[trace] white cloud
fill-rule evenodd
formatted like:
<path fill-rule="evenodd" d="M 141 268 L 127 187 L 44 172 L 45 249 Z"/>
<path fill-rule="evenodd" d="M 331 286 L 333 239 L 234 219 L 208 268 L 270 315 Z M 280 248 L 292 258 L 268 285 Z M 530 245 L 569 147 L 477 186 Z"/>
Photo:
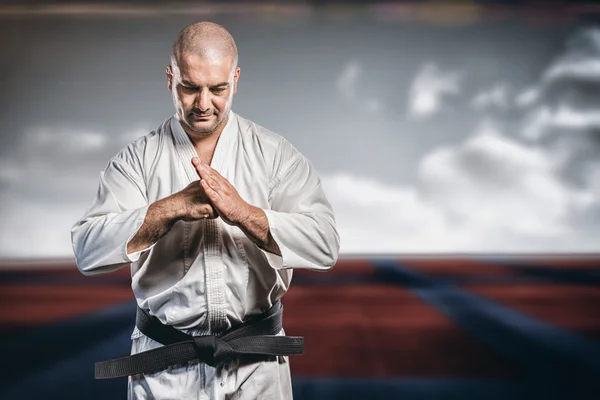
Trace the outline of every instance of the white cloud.
<path fill-rule="evenodd" d="M 348 99 L 353 99 L 357 97 L 356 88 L 360 77 L 362 72 L 362 68 L 358 62 L 352 61 L 347 64 L 343 69 L 337 81 L 337 86 L 342 95 Z"/>
<path fill-rule="evenodd" d="M 456 94 L 460 91 L 459 85 L 460 81 L 460 77 L 458 73 L 441 71 L 435 64 L 429 63 L 423 66 L 415 78 L 411 86 L 409 93 L 409 100 L 408 115 L 415 118 L 423 118 L 430 117 L 439 111 L 442 106 L 443 95 Z"/>
<path fill-rule="evenodd" d="M 506 109 L 509 105 L 509 89 L 507 85 L 498 83 L 492 86 L 489 90 L 483 91 L 477 94 L 472 98 L 471 102 L 471 106 L 476 109 L 483 109 L 497 107 L 497 108 Z"/>
<path fill-rule="evenodd" d="M 543 149 L 518 143 L 501 134 L 488 128 L 477 134 L 458 147 L 439 150 L 432 153 L 422 161 L 420 172 L 420 182 L 426 190 L 429 199 L 473 228 L 474 232 L 481 232 L 486 227 L 516 235 L 538 237 L 555 237 L 572 233 L 574 227 L 569 226 L 567 220 L 572 209 L 580 209 L 589 206 L 594 198 L 587 191 L 579 191 L 569 187 L 559 179 L 557 172 L 560 166 L 552 154 Z"/>
<path fill-rule="evenodd" d="M 600 80 L 600 29 L 596 28 L 590 29 L 582 29 L 569 40 L 566 50 L 546 71 L 543 77 L 543 83 L 548 84 L 558 80 L 579 80 L 596 82 Z"/>
<path fill-rule="evenodd" d="M 107 134 L 96 132 L 92 132 L 70 128 L 59 129 L 50 129 L 43 127 L 36 127 L 25 133 L 24 139 L 22 143 L 25 149 L 41 147 L 45 149 L 49 147 L 60 149 L 65 152 L 95 152 L 103 149 L 108 141 Z"/>
<path fill-rule="evenodd" d="M 370 97 L 366 97 L 360 93 L 360 79 L 363 73 L 363 66 L 354 60 L 345 65 L 336 83 L 337 87 L 339 91 L 345 99 L 355 104 L 359 107 L 364 107 L 368 112 L 375 113 L 381 111 L 383 107 L 383 103 L 378 99 Z"/>
<path fill-rule="evenodd" d="M 531 87 L 524 90 L 515 97 L 514 101 L 516 105 L 522 108 L 530 107 L 538 101 L 540 97 L 540 92 L 538 88 L 534 87 Z"/>
<path fill-rule="evenodd" d="M 558 177 L 561 161 L 545 149 L 520 143 L 503 134 L 490 122 L 483 123 L 474 135 L 459 145 L 432 150 L 420 163 L 417 181 L 413 185 L 396 186 L 382 183 L 370 178 L 345 175 L 324 176 L 324 186 L 335 210 L 342 243 L 341 251 L 348 254 L 367 253 L 514 252 L 540 252 L 597 251 L 597 246 L 594 241 L 600 239 L 598 230 L 582 230 L 570 217 L 576 213 L 585 213 L 589 209 L 600 204 L 598 191 L 572 188 Z M 594 180 L 600 189 L 600 167 Z"/>
<path fill-rule="evenodd" d="M 34 195 L 40 203 L 52 199 L 53 204 L 72 201 L 76 199 L 87 198 L 96 188 L 100 170 L 117 151 L 141 135 L 141 130 L 136 129 L 128 130 L 112 139 L 105 133 L 88 131 L 62 127 L 36 127 L 25 131 L 19 138 L 14 150 L 0 161 L 0 179 L 8 193 L 23 196 L 27 202 Z"/>
<path fill-rule="evenodd" d="M 549 134 L 559 131 L 562 135 L 588 132 L 592 129 L 596 130 L 600 128 L 600 114 L 596 106 L 599 92 L 596 84 L 582 86 L 580 81 L 600 82 L 600 30 L 596 29 L 581 30 L 569 41 L 566 51 L 551 64 L 545 71 L 539 83 L 523 92 L 516 100 L 521 106 L 526 107 L 536 102 L 537 106 L 529 110 L 523 121 L 522 135 L 526 138 L 535 141 L 547 138 Z"/>
<path fill-rule="evenodd" d="M 41 199 L 29 199 L 15 196 L 2 198 L 2 210 L 0 214 L 3 222 L 0 231 L 0 254 L 5 258 L 69 257 L 73 256 L 70 237 L 70 229 L 73 223 L 81 217 L 85 211 L 85 205 L 65 201 L 60 204 L 47 204 Z"/>
<path fill-rule="evenodd" d="M 542 105 L 532 110 L 525 118 L 522 132 L 523 136 L 532 140 L 538 140 L 552 132 L 555 129 L 561 129 L 573 134 L 584 132 L 590 129 L 600 129 L 600 111 L 580 111 L 567 105 L 560 105 L 554 109 L 546 105 Z"/>
<path fill-rule="evenodd" d="M 547 81 L 553 81 L 561 79 L 576 79 L 594 81 L 600 80 L 600 60 L 596 58 L 590 59 L 582 59 L 578 57 L 573 59 L 564 59 L 557 63 L 547 70 L 544 77 Z"/>
<path fill-rule="evenodd" d="M 71 126 L 55 127 L 34 127 L 27 130 L 20 136 L 16 151 L 29 158 L 49 153 L 56 158 L 57 154 L 76 157 L 79 156 L 88 157 L 89 155 L 100 154 L 104 157 L 106 152 L 114 152 L 124 147 L 138 138 L 149 134 L 153 129 L 139 125 L 129 129 L 127 129 L 113 136 L 103 132 L 92 131 L 84 129 L 79 129 Z"/>
<path fill-rule="evenodd" d="M 549 106 L 540 106 L 528 113 L 524 118 L 521 132 L 522 136 L 528 139 L 536 141 L 543 137 L 548 131 L 549 126 L 550 128 L 553 115 Z"/>
<path fill-rule="evenodd" d="M 138 128 L 126 130 L 112 141 L 105 133 L 63 128 L 35 128 L 22 133 L 13 152 L 0 160 L 0 182 L 2 189 L 0 200 L 0 257 L 72 257 L 69 233 L 71 224 L 81 217 L 89 204 L 97 188 L 100 171 L 117 151 L 135 139 L 151 132 Z"/>
<path fill-rule="evenodd" d="M 561 105 L 553 115 L 551 122 L 553 125 L 564 128 L 569 128 L 575 130 L 600 127 L 600 111 L 579 111 L 566 105 Z"/>
<path fill-rule="evenodd" d="M 453 243 L 461 242 L 459 235 L 451 236 L 444 217 L 440 211 L 425 203 L 419 198 L 415 188 L 390 186 L 369 178 L 340 174 L 323 177 L 323 184 L 334 209 L 341 239 L 341 252 L 345 254 L 399 252 L 417 252 L 430 250 L 435 244 L 452 247 Z M 453 239 L 449 242 L 443 241 L 449 238 Z"/>

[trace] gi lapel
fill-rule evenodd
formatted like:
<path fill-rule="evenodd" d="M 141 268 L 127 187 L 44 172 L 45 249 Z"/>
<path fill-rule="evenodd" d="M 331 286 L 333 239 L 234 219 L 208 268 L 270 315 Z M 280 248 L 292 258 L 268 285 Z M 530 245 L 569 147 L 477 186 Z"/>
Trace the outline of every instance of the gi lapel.
<path fill-rule="evenodd" d="M 182 127 L 176 115 L 171 118 L 170 127 L 174 138 L 176 151 L 183 165 L 186 175 L 189 179 L 189 183 L 199 179 L 197 172 L 191 163 L 191 159 L 198 156 L 191 140 L 185 132 Z M 230 110 L 229 119 L 217 142 L 210 166 L 224 176 L 226 175 L 228 157 L 231 157 L 230 151 L 238 130 L 237 116 Z"/>
<path fill-rule="evenodd" d="M 221 331 L 228 328 L 228 324 L 226 312 L 226 300 L 224 272 L 224 266 L 222 261 L 221 224 L 220 220 L 202 220 L 204 240 L 203 241 L 203 255 L 208 313 L 209 331 L 213 333 Z M 230 161 L 232 144 L 236 137 L 238 128 L 236 115 L 230 111 L 229 119 L 218 140 L 211 162 L 211 167 L 226 178 L 226 168 Z M 197 172 L 191 163 L 192 157 L 197 157 L 197 153 L 190 139 L 185 132 L 176 116 L 173 116 L 170 124 L 174 139 L 176 151 L 183 165 L 185 173 L 189 180 L 188 184 L 199 179 Z M 186 232 L 189 231 L 188 223 L 186 223 Z"/>

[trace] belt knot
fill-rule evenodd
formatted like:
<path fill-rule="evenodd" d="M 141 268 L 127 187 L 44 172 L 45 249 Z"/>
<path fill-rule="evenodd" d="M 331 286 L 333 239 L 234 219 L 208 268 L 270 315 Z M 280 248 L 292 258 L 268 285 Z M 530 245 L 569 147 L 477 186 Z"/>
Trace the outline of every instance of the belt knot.
<path fill-rule="evenodd" d="M 195 349 L 199 359 L 204 360 L 209 365 L 214 367 L 220 363 L 233 357 L 235 353 L 229 343 L 214 335 L 207 335 L 205 336 L 196 336 L 193 340 Z"/>

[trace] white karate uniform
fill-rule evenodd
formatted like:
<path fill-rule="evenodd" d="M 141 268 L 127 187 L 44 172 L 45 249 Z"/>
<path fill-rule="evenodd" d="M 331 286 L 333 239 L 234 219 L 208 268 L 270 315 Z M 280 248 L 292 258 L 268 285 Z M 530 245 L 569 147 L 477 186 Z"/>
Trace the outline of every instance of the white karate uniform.
<path fill-rule="evenodd" d="M 132 289 L 139 306 L 161 321 L 193 335 L 202 335 L 224 330 L 268 309 L 285 294 L 290 284 L 294 267 L 326 271 L 336 263 L 339 249 L 339 240 L 332 208 L 326 197 L 317 174 L 307 159 L 282 137 L 231 112 L 230 117 L 217 143 L 211 165 L 234 186 L 245 201 L 265 211 L 271 232 L 281 251 L 282 257 L 260 249 L 237 227 L 229 226 L 220 219 L 187 222 L 179 220 L 166 235 L 148 248 L 132 254 L 127 254 L 127 244 L 142 225 L 150 204 L 183 189 L 199 178 L 190 160 L 198 155 L 176 116 L 169 118 L 155 131 L 135 141 L 118 153 L 101 173 L 98 193 L 91 207 L 71 230 L 73 247 L 78 267 L 86 275 L 107 273 L 131 264 Z M 221 399 L 225 398 L 280 399 L 292 397 L 287 356 L 273 362 L 264 362 L 238 367 L 235 360 L 216 369 L 198 362 L 129 379 L 129 399 Z M 132 335 L 132 354 L 160 346 L 136 329 Z"/>

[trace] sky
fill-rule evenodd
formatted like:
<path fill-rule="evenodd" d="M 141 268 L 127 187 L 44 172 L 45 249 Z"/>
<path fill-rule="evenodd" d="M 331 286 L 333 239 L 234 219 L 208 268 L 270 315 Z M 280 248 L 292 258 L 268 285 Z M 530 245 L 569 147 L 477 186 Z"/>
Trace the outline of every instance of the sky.
<path fill-rule="evenodd" d="M 538 25 L 515 19 L 439 24 L 420 21 L 394 21 L 362 17 L 331 18 L 317 12 L 273 18 L 241 18 L 238 14 L 198 15 L 175 14 L 146 16 L 0 15 L 4 32 L 0 47 L 6 61 L 0 64 L 0 258 L 33 258 L 72 257 L 69 228 L 83 215 L 95 195 L 100 172 L 112 156 L 136 138 L 147 134 L 174 113 L 164 74 L 174 37 L 185 25 L 200 19 L 210 19 L 227 27 L 236 40 L 240 54 L 241 77 L 233 108 L 234 112 L 284 136 L 309 158 L 319 173 L 334 208 L 341 239 L 341 254 L 408 253 L 513 253 L 596 252 L 600 251 L 600 40 L 600 27 L 590 20 Z"/>

